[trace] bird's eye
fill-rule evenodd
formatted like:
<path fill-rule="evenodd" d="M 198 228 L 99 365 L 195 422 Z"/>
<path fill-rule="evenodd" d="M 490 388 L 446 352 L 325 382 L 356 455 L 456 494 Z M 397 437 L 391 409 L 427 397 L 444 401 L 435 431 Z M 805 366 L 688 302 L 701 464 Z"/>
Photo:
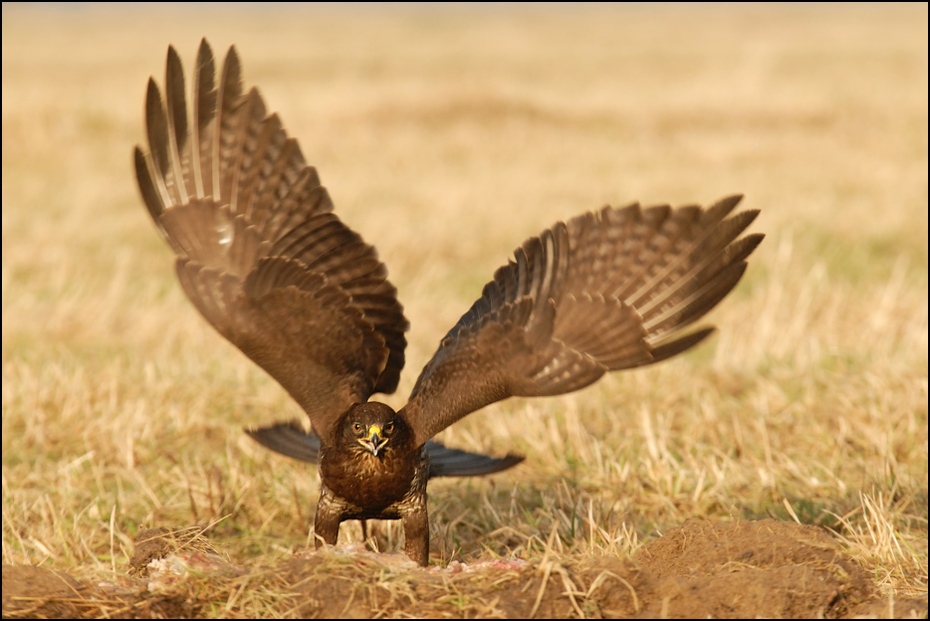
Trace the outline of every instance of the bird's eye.
<path fill-rule="evenodd" d="M 390 434 L 394 429 L 394 423 L 393 421 L 389 421 L 384 427 L 383 431 L 387 434 Z"/>
<path fill-rule="evenodd" d="M 354 423 L 353 424 L 353 431 L 358 432 L 362 431 L 363 427 L 360 423 L 356 422 Z"/>

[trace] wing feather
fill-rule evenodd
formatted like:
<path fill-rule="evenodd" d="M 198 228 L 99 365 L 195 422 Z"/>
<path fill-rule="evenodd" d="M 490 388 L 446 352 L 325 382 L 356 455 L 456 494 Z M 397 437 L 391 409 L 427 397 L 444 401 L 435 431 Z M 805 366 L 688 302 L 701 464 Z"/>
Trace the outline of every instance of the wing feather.
<path fill-rule="evenodd" d="M 212 51 L 205 39 L 199 45 L 194 76 L 193 107 L 193 120 L 196 125 L 196 139 L 192 141 L 192 147 L 194 162 L 194 175 L 197 191 L 196 195 L 201 198 L 214 194 L 213 172 L 213 142 L 216 100 L 215 73 L 215 63 Z"/>
<path fill-rule="evenodd" d="M 161 233 L 164 235 L 164 231 L 159 222 L 159 218 L 164 209 L 164 201 L 156 186 L 153 174 L 150 168 L 150 162 L 151 158 L 147 158 L 143 151 L 138 146 L 134 148 L 134 166 L 137 180 L 144 203 L 150 215 Z"/>
<path fill-rule="evenodd" d="M 241 138 L 238 128 L 240 117 L 242 86 L 240 64 L 235 48 L 231 47 L 228 51 L 224 62 L 216 98 L 216 108 L 214 124 L 212 165 L 213 195 L 218 202 L 230 204 L 232 193 L 232 183 L 234 175 L 237 138 Z"/>
<path fill-rule="evenodd" d="M 165 79 L 169 149 L 171 154 L 173 176 L 177 182 L 178 198 L 180 203 L 186 202 L 188 198 L 197 195 L 191 168 L 191 148 L 188 130 L 187 105 L 184 92 L 185 84 L 182 64 L 175 49 L 169 45 Z"/>
<path fill-rule="evenodd" d="M 174 178 L 169 166 L 168 141 L 163 138 L 167 135 L 167 120 L 164 107 L 158 87 L 153 78 L 149 78 L 146 96 L 146 126 L 151 152 L 151 161 L 153 165 L 153 179 L 162 205 L 178 203 L 177 194 L 174 190 Z"/>

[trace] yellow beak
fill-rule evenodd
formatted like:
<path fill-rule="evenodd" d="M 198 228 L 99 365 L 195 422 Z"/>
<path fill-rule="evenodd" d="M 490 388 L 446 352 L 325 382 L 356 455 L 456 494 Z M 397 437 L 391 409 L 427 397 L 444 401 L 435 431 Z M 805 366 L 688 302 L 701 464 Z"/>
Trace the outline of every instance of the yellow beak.
<path fill-rule="evenodd" d="M 382 437 L 382 430 L 380 426 L 376 425 L 371 425 L 368 430 L 368 438 L 358 438 L 358 443 L 375 456 L 377 456 L 380 450 L 387 444 L 388 440 L 387 438 Z"/>

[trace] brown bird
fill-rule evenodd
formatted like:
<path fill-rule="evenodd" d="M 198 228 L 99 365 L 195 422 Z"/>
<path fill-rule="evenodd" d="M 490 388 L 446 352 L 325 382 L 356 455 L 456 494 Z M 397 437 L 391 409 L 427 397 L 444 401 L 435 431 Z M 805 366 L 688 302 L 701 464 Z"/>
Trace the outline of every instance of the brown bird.
<path fill-rule="evenodd" d="M 468 414 L 509 396 L 556 396 L 588 386 L 607 372 L 661 362 L 702 342 L 714 328 L 681 331 L 713 308 L 739 281 L 762 234 L 741 235 L 759 212 L 733 212 L 742 196 L 730 196 L 709 207 L 607 207 L 560 222 L 523 243 L 444 338 L 421 373 L 405 406 L 398 411 L 370 399 L 374 393 L 394 393 L 405 361 L 407 320 L 376 251 L 336 217 L 328 194 L 275 113 L 269 114 L 257 89 L 244 91 L 236 49 L 229 49 L 217 84 L 212 49 L 202 40 L 195 67 L 189 117 L 181 62 L 173 47 L 168 49 L 164 102 L 153 78 L 148 82 L 146 117 L 149 154 L 135 147 L 135 171 L 144 202 L 157 227 L 177 255 L 176 268 L 183 289 L 202 315 L 226 338 L 279 382 L 308 414 L 311 433 L 290 422 L 250 432 L 257 441 L 285 455 L 319 463 L 322 488 L 315 519 L 317 543 L 335 544 L 342 520 L 402 519 L 407 555 L 422 566 L 428 563 L 429 541 L 426 488 L 429 476 L 486 474 L 512 466 L 523 458 L 513 455 L 500 459 L 447 449 L 430 438 Z"/>

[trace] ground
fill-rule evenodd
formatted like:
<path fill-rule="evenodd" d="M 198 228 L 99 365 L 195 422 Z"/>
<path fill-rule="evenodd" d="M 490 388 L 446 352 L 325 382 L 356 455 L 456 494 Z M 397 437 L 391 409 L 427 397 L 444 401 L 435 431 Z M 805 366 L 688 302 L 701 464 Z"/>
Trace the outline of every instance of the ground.
<path fill-rule="evenodd" d="M 926 601 L 884 599 L 866 572 L 821 528 L 774 520 L 718 522 L 692 519 L 641 548 L 632 558 L 604 557 L 574 561 L 501 559 L 468 565 L 455 562 L 446 567 L 418 568 L 400 554 L 375 554 L 354 546 L 304 553 L 269 568 L 226 563 L 195 529 L 172 534 L 165 528 L 140 532 L 132 559 L 120 581 L 96 584 L 83 583 L 65 573 L 31 566 L 3 566 L 3 617 L 116 617 L 161 618 L 206 616 L 215 602 L 215 590 L 239 591 L 249 588 L 290 602 L 290 614 L 304 618 L 442 617 L 519 618 L 927 618 Z"/>

